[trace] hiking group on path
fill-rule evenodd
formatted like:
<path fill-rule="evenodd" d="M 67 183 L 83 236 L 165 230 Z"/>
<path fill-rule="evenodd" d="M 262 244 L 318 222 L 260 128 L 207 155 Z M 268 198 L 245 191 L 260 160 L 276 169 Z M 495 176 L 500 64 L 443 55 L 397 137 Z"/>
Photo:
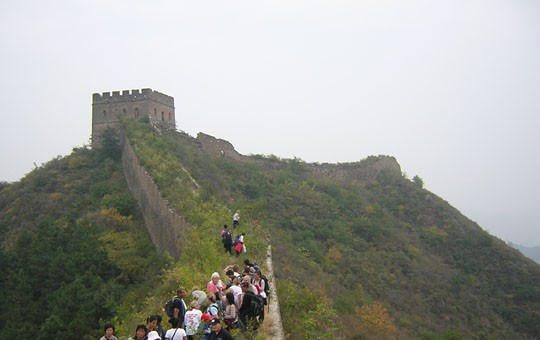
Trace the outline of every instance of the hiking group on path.
<path fill-rule="evenodd" d="M 231 264 L 224 268 L 223 272 L 228 279 L 221 280 L 221 275 L 217 272 L 212 273 L 205 292 L 196 287 L 191 288 L 191 300 L 186 304 L 188 293 L 186 289 L 182 287 L 178 288 L 175 296 L 165 303 L 164 310 L 171 328 L 166 331 L 161 324 L 162 320 L 161 315 L 153 315 L 147 318 L 146 323 L 137 326 L 133 340 L 235 340 L 230 331 L 234 329 L 257 331 L 264 318 L 265 307 L 268 303 L 270 291 L 268 280 L 257 264 L 246 258 L 243 262 L 244 267 L 240 274 L 239 264 Z M 240 234 L 233 238 L 232 232 L 225 224 L 220 235 L 225 251 L 231 255 L 234 248 L 237 258 L 242 253 L 246 253 L 245 238 L 245 233 Z M 104 328 L 105 335 L 99 340 L 118 340 L 114 335 L 114 327 L 111 323 Z M 233 230 L 239 226 L 240 214 L 239 210 L 233 215 Z"/>

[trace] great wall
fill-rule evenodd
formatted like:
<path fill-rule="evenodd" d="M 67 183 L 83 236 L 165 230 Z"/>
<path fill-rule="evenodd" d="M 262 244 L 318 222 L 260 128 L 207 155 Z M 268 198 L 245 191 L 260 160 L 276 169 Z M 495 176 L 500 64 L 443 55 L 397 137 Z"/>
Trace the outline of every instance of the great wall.
<path fill-rule="evenodd" d="M 153 123 L 159 122 L 170 128 L 175 126 L 174 99 L 150 89 L 126 91 L 100 94 L 94 93 L 93 98 L 92 147 L 100 147 L 100 134 L 108 127 L 116 129 L 120 142 L 124 174 L 130 191 L 137 203 L 142 213 L 146 228 L 153 243 L 160 252 L 166 251 L 178 260 L 185 241 L 184 237 L 191 226 L 178 212 L 174 211 L 162 196 L 158 188 L 150 175 L 140 163 L 123 129 L 117 116 L 122 115 L 133 118 L 137 118 L 147 115 Z M 266 265 L 267 276 L 271 283 L 271 298 L 269 302 L 267 316 L 263 327 L 267 340 L 281 340 L 285 337 L 280 315 L 278 298 L 273 271 L 271 247 L 269 244 L 267 251 Z M 199 133 L 197 143 L 210 154 L 225 155 L 232 158 L 239 159 L 246 157 L 237 153 L 229 142 Z"/>
<path fill-rule="evenodd" d="M 92 111 L 92 147 L 100 147 L 100 135 L 108 127 L 116 129 L 121 145 L 124 174 L 130 191 L 137 202 L 142 213 L 146 228 L 156 248 L 161 252 L 166 251 L 175 258 L 179 258 L 186 234 L 191 227 L 181 214 L 173 210 L 168 203 L 161 195 L 151 176 L 139 162 L 124 132 L 118 115 L 136 119 L 144 116 L 149 118 L 152 125 L 156 128 L 176 129 L 174 98 L 150 89 L 107 92 L 102 94 L 94 93 Z M 331 178 L 339 182 L 348 182 L 365 183 L 375 179 L 382 172 L 395 176 L 402 176 L 401 169 L 395 158 L 386 156 L 369 157 L 365 162 L 341 164 L 304 164 L 304 170 L 316 177 Z M 196 138 L 188 137 L 185 142 L 194 143 L 208 154 L 217 157 L 225 157 L 244 162 L 258 162 L 269 168 L 287 166 L 282 162 L 273 162 L 263 161 L 255 157 L 244 156 L 236 151 L 230 142 L 199 132 Z M 273 271 L 271 248 L 269 244 L 267 254 L 266 265 L 272 291 L 267 315 L 263 327 L 267 339 L 276 340 L 285 338 L 279 310 L 279 304 Z"/>
<path fill-rule="evenodd" d="M 173 210 L 162 196 L 158 188 L 150 175 L 143 166 L 141 166 L 123 130 L 119 128 L 119 136 L 122 153 L 122 160 L 125 177 L 130 191 L 137 202 L 142 213 L 145 225 L 156 248 L 161 252 L 166 251 L 170 253 L 174 258 L 178 258 L 184 242 L 182 235 L 186 235 L 190 226 L 181 215 Z"/>

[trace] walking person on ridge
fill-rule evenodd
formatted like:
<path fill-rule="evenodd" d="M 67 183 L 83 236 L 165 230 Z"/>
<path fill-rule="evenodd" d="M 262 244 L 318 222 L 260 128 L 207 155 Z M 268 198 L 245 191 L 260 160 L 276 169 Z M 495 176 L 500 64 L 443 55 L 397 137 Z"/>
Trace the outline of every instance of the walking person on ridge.
<path fill-rule="evenodd" d="M 240 218 L 240 210 L 237 210 L 233 216 L 233 228 L 236 229 L 238 227 Z"/>

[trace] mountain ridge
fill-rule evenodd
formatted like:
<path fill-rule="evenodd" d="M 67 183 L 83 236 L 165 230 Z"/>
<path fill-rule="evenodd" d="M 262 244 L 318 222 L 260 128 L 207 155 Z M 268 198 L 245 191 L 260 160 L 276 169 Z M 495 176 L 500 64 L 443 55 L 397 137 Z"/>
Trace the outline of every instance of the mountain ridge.
<path fill-rule="evenodd" d="M 463 320 L 484 317 L 492 320 L 483 334 L 502 334 L 519 338 L 524 329 L 536 329 L 528 320 L 538 313 L 538 285 L 535 279 L 525 278 L 530 269 L 538 279 L 538 267 L 529 264 L 512 275 L 525 275 L 519 284 L 508 278 L 504 268 L 489 262 L 496 258 L 502 263 L 525 260 L 520 254 L 512 251 L 500 240 L 490 235 L 445 201 L 395 172 L 383 171 L 366 182 L 345 180 L 341 183 L 311 176 L 310 165 L 298 159 L 281 160 L 274 156 L 249 156 L 258 162 L 236 163 L 218 148 L 211 154 L 217 166 L 214 173 L 210 165 L 199 173 L 193 168 L 185 164 L 197 182 L 205 182 L 205 176 L 212 179 L 209 192 L 228 192 L 225 199 L 230 202 L 234 192 L 245 196 L 243 203 L 258 213 L 257 219 L 272 229 L 272 240 L 279 240 L 276 245 L 276 276 L 307 284 L 314 275 L 318 277 L 319 285 L 309 285 L 311 289 L 328 289 L 327 285 L 335 285 L 331 297 L 338 312 L 355 310 L 354 306 L 376 302 L 378 297 L 389 303 L 402 336 L 414 338 L 425 332 L 451 330 L 453 324 L 458 331 L 465 332 L 467 337 L 480 338 L 480 332 L 467 331 Z M 440 320 L 424 319 L 424 329 L 411 330 L 409 325 L 417 323 L 410 316 L 415 309 L 426 309 L 436 301 L 441 305 L 433 310 Z M 348 273 L 333 272 L 335 265 L 329 259 L 351 268 L 351 281 L 357 275 L 368 274 L 359 288 L 349 283 L 332 283 L 333 274 L 347 277 Z M 532 310 L 521 316 L 515 312 L 500 314 L 506 304 L 522 303 L 522 294 L 531 294 L 536 297 L 530 301 Z M 404 288 L 395 284 L 394 279 L 404 281 L 408 290 L 417 290 L 416 286 L 426 286 L 424 293 L 409 293 L 405 296 L 395 295 L 392 291 L 398 292 Z M 368 251 L 370 262 L 348 263 L 348 259 L 363 251 Z M 507 322 L 511 320 L 519 326 L 517 331 L 498 326 Z M 428 283 L 435 284 L 437 276 L 445 280 L 430 288 L 422 278 L 434 278 Z M 369 157 L 358 164 L 366 164 L 377 158 Z M 382 264 L 381 274 L 377 274 L 375 263 Z M 350 296 L 350 289 L 358 289 L 357 296 Z M 509 296 L 497 290 L 509 288 Z M 456 304 L 467 305 L 467 313 Z M 287 250 L 292 247 L 297 250 L 294 254 Z M 185 161 L 190 157 L 177 155 Z M 351 313 L 361 319 L 363 314 Z M 339 220 L 346 214 L 348 221 Z M 170 184 L 163 183 L 162 187 L 167 188 Z M 297 269 L 290 272 L 291 265 Z"/>
<path fill-rule="evenodd" d="M 240 208 L 250 256 L 261 264 L 268 241 L 272 244 L 274 268 L 283 322 L 287 339 L 336 338 L 433 339 L 445 337 L 468 339 L 530 339 L 540 336 L 537 320 L 540 313 L 540 267 L 481 228 L 441 198 L 403 176 L 396 159 L 386 156 L 371 156 L 358 162 L 339 164 L 309 164 L 300 160 L 258 155 L 227 157 L 230 149 L 223 148 L 226 142 L 214 143 L 211 149 L 199 140 L 179 131 L 156 131 L 147 122 L 127 120 L 123 123 L 134 152 L 159 189 L 163 198 L 193 226 L 179 259 L 154 260 L 164 270 L 152 280 L 152 290 L 131 287 L 136 269 L 121 261 L 122 238 L 135 230 L 129 219 L 140 220 L 140 210 L 135 208 L 118 176 L 119 145 L 101 150 L 81 150 L 34 171 L 20 183 L 9 185 L 0 191 L 0 226 L 4 232 L 16 225 L 32 225 L 40 231 L 40 219 L 50 219 L 67 226 L 73 221 L 88 219 L 102 235 L 97 238 L 118 274 L 107 278 L 125 283 L 125 295 L 118 295 L 107 315 L 116 316 L 121 331 L 132 330 L 138 317 L 157 312 L 168 294 L 180 284 L 192 287 L 208 279 L 198 271 L 210 271 L 223 263 L 220 242 L 213 235 L 232 211 Z M 35 205 L 35 212 L 23 210 L 32 203 L 32 197 L 39 198 L 44 206 Z M 7 262 L 3 274 L 9 279 L 14 272 Z M 87 171 L 92 165 L 97 168 L 84 177 L 76 171 Z M 6 259 L 18 255 L 3 247 Z M 0 295 L 0 305 L 4 307 L 8 297 Z M 99 213 L 90 210 L 99 207 L 108 208 Z M 7 334 L 10 322 L 1 324 Z M 18 320 L 2 314 L 3 320 Z M 7 280 L 2 285 L 12 287 Z M 100 321 L 92 319 L 91 326 Z"/>

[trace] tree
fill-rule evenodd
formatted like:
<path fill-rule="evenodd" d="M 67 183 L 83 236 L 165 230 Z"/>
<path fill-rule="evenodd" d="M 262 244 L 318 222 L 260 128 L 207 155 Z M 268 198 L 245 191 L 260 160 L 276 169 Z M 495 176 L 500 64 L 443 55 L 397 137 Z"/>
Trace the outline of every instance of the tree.
<path fill-rule="evenodd" d="M 120 287 L 114 281 L 117 269 L 109 260 L 90 226 L 78 224 L 62 226 L 54 222 L 39 223 L 35 231 L 22 233 L 10 255 L 4 253 L 12 259 L 11 270 L 5 273 L 2 291 L 9 291 L 10 296 L 0 300 L 0 309 L 9 313 L 1 314 L 4 322 L 0 334 L 0 339 L 13 338 L 22 325 L 28 334 L 35 334 L 34 338 L 39 339 L 64 337 L 75 334 L 91 334 L 97 330 L 100 318 L 111 318 L 115 312 L 113 302 L 121 293 Z"/>
<path fill-rule="evenodd" d="M 413 180 L 413 181 L 419 188 L 423 188 L 424 186 L 424 181 L 417 175 L 415 175 L 412 180 Z"/>
<path fill-rule="evenodd" d="M 101 135 L 101 145 L 100 152 L 103 158 L 109 158 L 116 161 L 121 159 L 121 149 L 119 141 L 116 130 L 112 128 L 107 128 Z"/>
<path fill-rule="evenodd" d="M 379 302 L 373 302 L 375 303 L 365 305 L 355 310 L 360 316 L 361 321 L 360 330 L 361 334 L 370 339 L 396 339 L 396 328 L 389 316 L 386 308 Z"/>

